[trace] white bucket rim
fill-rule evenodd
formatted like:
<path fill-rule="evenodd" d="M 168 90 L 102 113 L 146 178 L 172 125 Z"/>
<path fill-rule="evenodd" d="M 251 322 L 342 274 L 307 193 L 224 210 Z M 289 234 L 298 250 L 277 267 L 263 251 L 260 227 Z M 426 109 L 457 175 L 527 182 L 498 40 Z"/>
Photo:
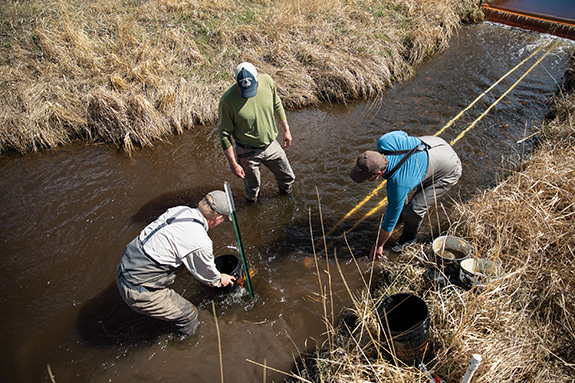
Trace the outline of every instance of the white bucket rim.
<path fill-rule="evenodd" d="M 462 273 L 466 273 L 472 276 L 481 277 L 479 278 L 495 279 L 501 277 L 504 273 L 503 267 L 500 260 L 492 260 L 481 258 L 469 258 L 462 261 L 460 266 Z M 494 272 L 487 273 L 483 272 L 485 270 L 482 266 L 481 271 L 477 271 L 476 265 L 479 263 L 483 263 L 487 264 L 489 269 Z"/>
<path fill-rule="evenodd" d="M 467 259 L 473 254 L 473 246 L 469 242 L 464 239 L 460 237 L 448 235 L 443 235 L 445 236 L 440 236 L 434 239 L 432 243 L 432 250 L 435 256 L 445 260 L 454 261 L 459 261 Z M 465 255 L 463 257 L 454 259 L 445 257 L 439 254 L 439 249 L 447 249 L 457 251 Z"/>

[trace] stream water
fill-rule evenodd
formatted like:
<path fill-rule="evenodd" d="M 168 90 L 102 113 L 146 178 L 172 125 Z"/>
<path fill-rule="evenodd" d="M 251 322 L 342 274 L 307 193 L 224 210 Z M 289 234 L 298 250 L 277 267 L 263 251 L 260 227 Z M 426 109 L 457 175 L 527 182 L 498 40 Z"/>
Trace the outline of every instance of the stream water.
<path fill-rule="evenodd" d="M 383 191 L 347 220 L 337 223 L 377 185 L 373 183 L 355 184 L 347 176 L 358 153 L 373 148 L 378 137 L 387 131 L 401 129 L 413 135 L 434 134 L 486 89 L 540 46 L 542 51 L 480 101 L 440 136 L 451 142 L 526 71 L 555 42 L 559 43 L 511 92 L 454 145 L 463 162 L 463 177 L 449 196 L 460 201 L 495 184 L 499 173 L 529 151 L 529 140 L 521 140 L 535 134 L 551 104 L 575 46 L 571 41 L 488 23 L 464 27 L 450 42 L 450 48 L 419 67 L 413 79 L 396 85 L 377 100 L 339 105 L 325 105 L 287 113 L 295 142 L 287 151 L 297 179 L 293 197 L 279 196 L 271 175 L 265 170 L 262 200 L 254 205 L 244 205 L 241 181 L 231 176 L 213 126 L 202 127 L 172 138 L 149 149 L 139 150 L 130 158 L 111 147 L 75 143 L 56 150 L 23 156 L 5 155 L 0 159 L 0 248 L 1 324 L 0 380 L 7 382 L 50 382 L 48 368 L 58 382 L 220 382 L 218 331 L 221 338 L 224 382 L 283 381 L 283 373 L 262 369 L 261 365 L 288 372 L 299 352 L 313 351 L 325 340 L 324 307 L 318 297 L 320 279 L 325 287 L 329 270 L 334 305 L 327 305 L 327 322 L 336 322 L 342 309 L 352 302 L 334 259 L 337 253 L 341 270 L 352 293 L 365 289 L 361 278 L 369 275 L 368 255 L 382 211 L 363 220 L 347 236 L 349 248 L 337 240 L 327 261 L 319 248 L 319 277 L 314 262 L 313 242 L 321 238 L 321 222 L 326 231 L 333 229 L 328 242 L 352 227 L 386 195 Z M 132 312 L 120 299 L 115 284 L 115 269 L 125 246 L 142 228 L 169 207 L 184 204 L 194 205 L 207 191 L 223 188 L 224 181 L 230 182 L 236 202 L 239 223 L 248 259 L 255 273 L 252 280 L 257 300 L 252 303 L 245 289 L 225 294 L 203 286 L 184 270 L 174 288 L 200 308 L 201 326 L 195 335 L 183 340 L 172 337 L 168 326 Z M 236 240 L 232 224 L 227 222 L 209 232 L 218 254 L 235 252 Z M 421 240 L 429 239 L 448 227 L 424 226 Z M 442 201 L 449 209 L 450 197 Z"/>

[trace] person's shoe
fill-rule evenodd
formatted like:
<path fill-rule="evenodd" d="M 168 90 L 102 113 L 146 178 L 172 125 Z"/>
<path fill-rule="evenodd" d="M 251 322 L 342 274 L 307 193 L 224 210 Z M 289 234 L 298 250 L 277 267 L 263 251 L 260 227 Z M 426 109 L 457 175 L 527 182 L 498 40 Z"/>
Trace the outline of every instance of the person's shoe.
<path fill-rule="evenodd" d="M 415 240 L 410 240 L 402 243 L 398 242 L 394 245 L 391 247 L 391 251 L 397 253 L 401 253 L 405 248 L 414 243 L 415 243 Z"/>

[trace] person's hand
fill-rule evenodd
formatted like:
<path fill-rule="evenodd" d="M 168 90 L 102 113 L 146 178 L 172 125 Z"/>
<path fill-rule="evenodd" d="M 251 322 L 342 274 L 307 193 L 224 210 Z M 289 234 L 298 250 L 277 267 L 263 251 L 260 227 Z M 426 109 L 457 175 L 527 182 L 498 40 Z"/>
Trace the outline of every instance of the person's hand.
<path fill-rule="evenodd" d="M 385 258 L 385 255 L 383 253 L 383 246 L 377 246 L 377 247 L 374 245 L 371 250 L 370 253 L 370 258 L 373 258 L 375 255 L 375 259 L 381 259 Z"/>
<path fill-rule="evenodd" d="M 390 237 L 392 233 L 391 231 L 386 231 L 380 228 L 378 231 L 378 236 L 376 242 L 372 248 L 370 252 L 370 258 L 375 257 L 375 259 L 379 259 L 386 258 L 386 257 L 383 253 L 383 247 Z"/>
<path fill-rule="evenodd" d="M 243 168 L 240 164 L 236 164 L 236 166 L 232 168 L 231 169 L 233 174 L 238 177 L 243 179 L 244 177 L 245 179 L 245 173 Z"/>
<path fill-rule="evenodd" d="M 288 131 L 284 131 L 283 140 L 284 147 L 287 148 L 291 145 L 292 141 L 292 138 L 291 133 L 288 129 Z"/>
<path fill-rule="evenodd" d="M 233 286 L 234 282 L 236 279 L 236 278 L 230 275 L 221 273 L 221 286 L 224 287 L 229 286 Z"/>

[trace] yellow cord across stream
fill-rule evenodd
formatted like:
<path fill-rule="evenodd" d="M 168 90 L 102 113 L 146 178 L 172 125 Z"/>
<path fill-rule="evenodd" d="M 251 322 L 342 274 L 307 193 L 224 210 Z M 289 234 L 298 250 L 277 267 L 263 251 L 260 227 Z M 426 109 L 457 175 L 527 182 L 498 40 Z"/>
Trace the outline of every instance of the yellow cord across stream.
<path fill-rule="evenodd" d="M 548 49 L 544 55 L 540 58 L 505 92 L 493 103 L 471 124 L 452 141 L 449 143 L 453 146 L 458 141 L 470 130 L 496 105 L 513 89 L 522 81 L 524 77 L 542 61 L 555 47 L 558 43 L 558 40 Z M 434 136 L 440 135 L 476 103 L 504 79 L 516 70 L 543 48 L 543 46 L 541 46 L 513 68 L 509 71 L 480 95 L 471 103 L 437 132 Z M 326 235 L 328 236 L 334 232 L 342 223 L 359 209 L 382 189 L 388 181 L 384 180 L 373 190 L 358 204 L 345 215 Z M 349 229 L 345 231 L 343 235 L 347 234 L 355 229 L 359 224 L 382 208 L 387 204 L 387 197 L 386 197 L 367 213 Z"/>

